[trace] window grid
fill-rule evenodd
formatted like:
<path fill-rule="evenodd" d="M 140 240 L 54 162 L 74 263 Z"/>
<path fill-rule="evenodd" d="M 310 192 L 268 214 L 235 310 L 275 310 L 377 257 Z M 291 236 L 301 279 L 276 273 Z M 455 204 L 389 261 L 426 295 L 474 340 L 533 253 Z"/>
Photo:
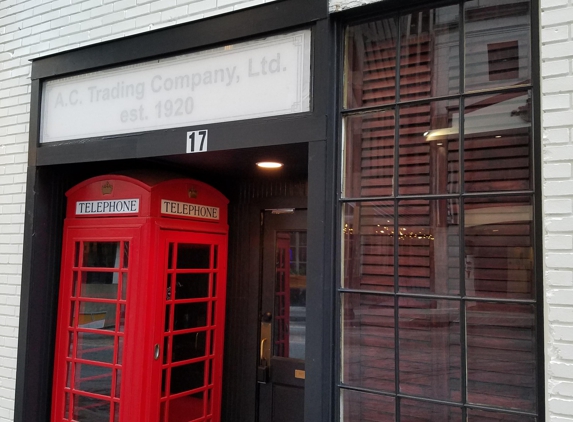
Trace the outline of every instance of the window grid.
<path fill-rule="evenodd" d="M 393 267 L 394 288 L 392 292 L 348 288 L 344 284 L 339 287 L 338 305 L 342 311 L 343 296 L 349 294 L 394 297 L 394 320 L 395 392 L 390 392 L 348 384 L 342 381 L 344 363 L 341 356 L 339 367 L 339 390 L 341 394 L 345 391 L 354 391 L 394 398 L 394 420 L 401 421 L 401 400 L 406 399 L 413 399 L 421 403 L 433 403 L 439 405 L 447 405 L 461 409 L 461 419 L 467 421 L 471 410 L 494 411 L 502 414 L 528 416 L 535 420 L 537 407 L 530 411 L 472 403 L 468 399 L 468 358 L 467 329 L 468 319 L 466 307 L 467 302 L 475 302 L 509 304 L 537 304 L 536 289 L 532 282 L 532 298 L 515 298 L 481 297 L 477 295 L 468 295 L 466 288 L 465 262 L 466 214 L 465 206 L 474 198 L 485 200 L 492 198 L 528 197 L 532 208 L 534 207 L 533 168 L 533 142 L 529 142 L 529 188 L 519 190 L 500 190 L 477 192 L 465 192 L 465 121 L 466 99 L 478 96 L 509 93 L 515 91 L 527 92 L 530 100 L 532 96 L 531 80 L 511 86 L 490 88 L 465 92 L 465 19 L 461 18 L 459 22 L 459 93 L 412 100 L 400 101 L 400 70 L 395 73 L 395 102 L 388 104 L 358 106 L 340 110 L 342 119 L 387 110 L 394 110 L 395 114 L 392 196 L 345 196 L 346 185 L 339 199 L 340 210 L 347 204 L 365 204 L 378 201 L 392 201 L 394 211 L 392 227 L 396 234 L 393 238 Z M 443 400 L 400 392 L 400 313 L 399 300 L 406 297 L 410 298 L 459 301 L 460 356 L 461 360 L 460 381 L 461 401 Z M 459 206 L 457 217 L 458 221 L 459 294 L 426 294 L 402 292 L 400 284 L 400 244 L 399 240 L 400 220 L 399 205 L 405 200 L 431 200 L 434 199 L 457 199 Z M 419 194 L 405 195 L 400 193 L 400 110 L 404 105 L 419 104 L 442 99 L 457 99 L 459 103 L 459 114 L 458 191 L 454 193 L 443 192 L 436 194 Z M 403 14 L 391 17 L 397 22 L 398 34 L 396 41 L 396 69 L 401 69 L 402 19 Z M 466 7 L 472 1 L 461 1 L 456 3 L 459 8 L 459 17 L 465 17 Z M 344 322 L 340 323 L 341 339 L 344 338 Z M 535 249 L 534 229 L 530 236 Z M 534 326 L 534 340 L 538 340 L 537 331 Z M 539 350 L 534 342 L 534 354 Z M 538 320 L 535 309 L 533 319 Z M 340 420 L 345 420 L 341 411 Z M 345 257 L 341 256 L 341 262 L 345 262 Z M 346 132 L 343 139 L 349 139 Z M 535 226 L 535 221 L 531 219 L 531 224 Z M 344 228 L 340 236 L 344 236 Z M 343 178 L 349 177 L 344 173 Z M 343 272 L 341 280 L 345 277 Z M 341 340 L 340 349 L 343 345 Z"/>

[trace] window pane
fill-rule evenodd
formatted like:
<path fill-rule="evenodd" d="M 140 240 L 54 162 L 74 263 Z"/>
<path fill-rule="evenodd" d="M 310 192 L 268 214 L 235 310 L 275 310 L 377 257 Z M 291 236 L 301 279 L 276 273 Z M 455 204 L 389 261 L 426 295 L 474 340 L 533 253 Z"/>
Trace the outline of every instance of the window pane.
<path fill-rule="evenodd" d="M 110 418 L 110 402 L 104 401 L 90 397 L 75 395 L 75 399 L 73 415 L 73 419 L 76 421 L 103 422 L 109 422 Z"/>
<path fill-rule="evenodd" d="M 391 397 L 366 393 L 351 390 L 341 389 L 341 422 L 395 422 L 395 399 Z"/>
<path fill-rule="evenodd" d="M 187 365 L 172 367 L 171 370 L 170 394 L 175 394 L 201 387 L 205 384 L 205 362 L 203 361 Z"/>
<path fill-rule="evenodd" d="M 173 326 L 174 330 L 181 330 L 206 326 L 207 322 L 207 316 L 208 302 L 201 302 L 199 303 L 176 304 L 174 308 L 174 322 Z"/>
<path fill-rule="evenodd" d="M 181 299 L 204 298 L 208 297 L 209 293 L 209 273 L 197 273 L 193 274 L 176 274 L 176 282 L 175 299 Z"/>
<path fill-rule="evenodd" d="M 81 272 L 80 297 L 93 298 L 117 299 L 118 289 L 119 273 L 115 272 L 90 272 Z"/>
<path fill-rule="evenodd" d="M 206 331 L 199 332 L 179 335 L 173 335 L 172 346 L 172 362 L 176 362 L 195 358 L 205 356 L 206 348 Z"/>
<path fill-rule="evenodd" d="M 395 353 L 394 312 L 394 297 L 360 294 L 342 294 L 342 357 L 342 382 L 348 385 L 391 392 L 395 392 Z"/>
<path fill-rule="evenodd" d="M 401 16 L 401 46 L 400 69 L 400 101 L 459 93 L 459 5 L 434 9 L 428 9 Z"/>
<path fill-rule="evenodd" d="M 467 98 L 465 108 L 464 145 L 465 191 L 469 192 L 488 191 L 509 191 L 531 189 L 531 100 L 529 92 L 516 92 Z"/>
<path fill-rule="evenodd" d="M 459 294 L 459 199 L 441 199 L 439 200 L 413 200 L 399 201 L 399 282 L 400 290 L 413 293 L 434 294 Z"/>
<path fill-rule="evenodd" d="M 116 303 L 85 302 L 81 301 L 79 308 L 79 319 L 77 323 L 77 327 L 82 328 L 100 329 L 111 330 L 111 331 L 115 330 L 116 320 Z"/>
<path fill-rule="evenodd" d="M 458 301 L 418 299 L 414 298 L 399 298 L 399 325 L 400 391 L 403 393 L 436 399 L 456 401 L 461 401 L 460 386 L 461 381 L 460 350 L 460 329 L 459 324 L 460 310 Z"/>
<path fill-rule="evenodd" d="M 119 268 L 120 260 L 119 249 L 120 242 L 84 242 L 83 263 L 83 267 Z"/>
<path fill-rule="evenodd" d="M 210 257 L 211 245 L 187 244 L 179 244 L 177 247 L 177 269 L 205 269 L 210 268 Z"/>
<path fill-rule="evenodd" d="M 467 414 L 468 418 L 468 422 L 535 422 L 538 420 L 534 417 L 530 417 L 522 415 L 514 415 L 505 413 L 470 409 L 468 409 Z"/>
<path fill-rule="evenodd" d="M 486 2 L 475 0 L 465 3 L 466 73 L 465 87 L 467 91 L 472 90 L 516 85 L 530 82 L 530 19 L 529 2 L 525 1 L 505 0 L 498 0 L 494 2 Z"/>
<path fill-rule="evenodd" d="M 92 365 L 76 363 L 75 366 L 75 376 L 74 389 L 81 390 L 90 393 L 98 394 L 107 396 L 111 396 L 112 376 L 112 369 L 104 367 Z"/>
<path fill-rule="evenodd" d="M 399 172 L 399 191 L 401 195 L 424 194 L 456 193 L 459 189 L 459 116 L 458 100 L 447 100 L 420 104 L 400 108 Z"/>
<path fill-rule="evenodd" d="M 395 101 L 396 67 L 396 53 L 397 23 L 394 19 L 385 19 L 349 27 L 347 34 L 345 73 L 347 82 L 344 102 L 346 108 L 352 108 L 389 103 Z"/>
<path fill-rule="evenodd" d="M 402 399 L 400 403 L 400 411 L 401 413 L 400 422 L 454 422 L 462 422 L 462 413 L 461 408 L 413 400 L 406 399 Z"/>
<path fill-rule="evenodd" d="M 77 358 L 94 361 L 108 363 L 113 363 L 114 347 L 114 342 L 115 336 L 111 335 L 105 335 L 97 333 L 78 332 L 77 352 Z"/>
<path fill-rule="evenodd" d="M 343 272 L 344 276 L 343 287 L 353 289 L 384 291 L 394 291 L 394 207 L 392 202 L 366 202 L 362 203 L 346 203 L 343 207 L 343 251 Z"/>
<path fill-rule="evenodd" d="M 531 411 L 536 410 L 536 356 L 535 309 L 534 305 L 506 304 L 467 302 L 467 316 L 468 402 Z"/>
<path fill-rule="evenodd" d="M 394 110 L 372 113 L 368 113 L 345 118 L 345 163 L 344 196 L 349 197 L 391 196 L 393 192 L 394 156 L 395 123 Z"/>
<path fill-rule="evenodd" d="M 526 299 L 531 299 L 535 297 L 533 262 L 533 209 L 531 197 L 497 197 L 495 198 L 469 198 L 465 200 L 465 237 L 464 241 L 465 251 L 465 278 L 466 292 L 468 296 Z"/>

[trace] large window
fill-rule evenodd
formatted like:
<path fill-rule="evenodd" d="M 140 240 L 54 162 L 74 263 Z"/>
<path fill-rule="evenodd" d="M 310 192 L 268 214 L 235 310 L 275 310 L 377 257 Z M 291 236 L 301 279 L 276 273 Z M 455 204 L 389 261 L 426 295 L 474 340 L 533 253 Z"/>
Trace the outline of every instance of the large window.
<path fill-rule="evenodd" d="M 349 25 L 345 33 L 342 175 L 341 213 L 340 354 L 340 420 L 346 422 L 536 421 L 538 414 L 538 282 L 535 276 L 534 187 L 531 60 L 531 8 L 528 0 L 473 0 L 400 13 Z"/>

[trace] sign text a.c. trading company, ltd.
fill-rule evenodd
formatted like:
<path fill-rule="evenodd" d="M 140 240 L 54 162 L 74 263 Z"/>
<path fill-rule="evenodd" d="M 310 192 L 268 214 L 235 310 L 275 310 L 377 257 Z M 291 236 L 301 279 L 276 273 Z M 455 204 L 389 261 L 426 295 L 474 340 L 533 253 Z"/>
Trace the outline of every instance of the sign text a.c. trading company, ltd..
<path fill-rule="evenodd" d="M 44 84 L 40 142 L 44 143 L 67 140 L 179 127 L 305 112 L 310 110 L 310 29 L 200 52 L 49 81 Z"/>

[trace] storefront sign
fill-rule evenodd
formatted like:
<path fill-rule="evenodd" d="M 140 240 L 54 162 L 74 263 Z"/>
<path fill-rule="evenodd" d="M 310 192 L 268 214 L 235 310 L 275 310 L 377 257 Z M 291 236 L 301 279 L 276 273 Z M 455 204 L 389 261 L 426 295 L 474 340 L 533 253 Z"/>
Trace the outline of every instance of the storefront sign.
<path fill-rule="evenodd" d="M 214 220 L 219 220 L 219 208 L 202 205 L 187 203 L 165 200 L 161 200 L 161 214 L 190 217 Z"/>
<path fill-rule="evenodd" d="M 76 202 L 76 215 L 86 215 L 109 214 L 130 214 L 139 212 L 139 199 L 121 199 L 117 200 L 82 201 Z"/>
<path fill-rule="evenodd" d="M 40 142 L 44 143 L 137 132 L 305 112 L 310 110 L 310 29 L 211 50 L 50 81 L 45 83 L 42 100 L 42 120 Z"/>

